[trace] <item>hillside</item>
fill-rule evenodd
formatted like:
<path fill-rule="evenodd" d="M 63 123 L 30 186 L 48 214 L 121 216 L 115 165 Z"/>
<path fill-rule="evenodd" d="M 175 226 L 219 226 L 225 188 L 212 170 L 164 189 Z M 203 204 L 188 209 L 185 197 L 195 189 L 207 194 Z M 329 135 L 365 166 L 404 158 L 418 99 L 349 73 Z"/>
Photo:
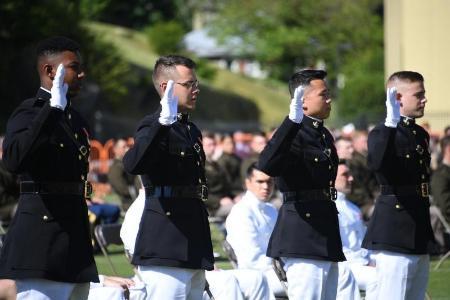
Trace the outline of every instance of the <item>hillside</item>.
<path fill-rule="evenodd" d="M 252 79 L 224 70 L 219 69 L 214 79 L 209 82 L 200 77 L 202 91 L 200 95 L 198 108 L 194 116 L 201 124 L 219 127 L 225 123 L 233 123 L 230 128 L 238 128 L 240 124 L 258 124 L 265 129 L 278 124 L 287 113 L 288 105 L 288 94 L 287 89 L 283 84 Z M 147 78 L 150 78 L 150 72 L 157 58 L 143 33 L 120 27 L 103 23 L 89 22 L 86 27 L 101 38 L 115 45 L 123 57 L 132 65 L 149 72 Z M 151 82 L 147 82 L 150 87 Z"/>

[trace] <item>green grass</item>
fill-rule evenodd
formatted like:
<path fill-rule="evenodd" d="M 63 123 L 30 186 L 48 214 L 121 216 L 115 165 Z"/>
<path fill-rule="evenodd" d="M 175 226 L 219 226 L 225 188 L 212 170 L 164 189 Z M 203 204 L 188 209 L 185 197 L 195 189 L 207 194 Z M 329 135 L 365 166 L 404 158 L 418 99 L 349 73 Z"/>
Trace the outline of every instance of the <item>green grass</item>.
<path fill-rule="evenodd" d="M 287 114 L 289 107 L 289 96 L 286 84 L 274 81 L 253 79 L 225 70 L 218 69 L 215 78 L 210 81 L 201 79 L 203 85 L 222 94 L 235 94 L 254 103 L 258 107 L 260 114 L 260 121 L 265 129 L 278 125 Z M 144 33 L 109 24 L 94 22 L 88 22 L 85 25 L 89 30 L 106 41 L 111 43 L 117 48 L 124 59 L 133 64 L 148 70 L 151 70 L 158 56 L 155 54 Z M 217 109 L 212 102 L 210 110 Z"/>
<path fill-rule="evenodd" d="M 436 272 L 433 267 L 436 265 L 437 261 L 433 260 L 431 264 L 429 285 L 428 288 L 428 293 L 432 300 L 446 300 L 450 299 L 450 259 L 447 259 Z M 111 255 L 111 259 L 117 271 L 120 276 L 133 276 L 133 271 L 123 253 L 123 248 L 119 246 L 110 246 Z M 215 225 L 211 225 L 212 241 L 213 241 L 214 251 L 221 255 L 216 259 L 216 265 L 222 269 L 231 269 L 231 266 L 226 257 L 222 249 L 221 244 L 223 236 Z M 96 263 L 100 274 L 114 275 L 105 258 L 102 254 L 100 254 L 95 256 Z"/>

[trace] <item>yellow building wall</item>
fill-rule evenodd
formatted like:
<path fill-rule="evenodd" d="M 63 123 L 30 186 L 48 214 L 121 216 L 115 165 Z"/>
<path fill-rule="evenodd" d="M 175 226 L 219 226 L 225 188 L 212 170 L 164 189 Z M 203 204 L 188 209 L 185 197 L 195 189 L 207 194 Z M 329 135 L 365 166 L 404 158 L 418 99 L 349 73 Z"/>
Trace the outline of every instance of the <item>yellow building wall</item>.
<path fill-rule="evenodd" d="M 410 70 L 419 72 L 424 76 L 426 93 L 428 101 L 424 117 L 418 123 L 428 122 L 431 126 L 432 131 L 440 133 L 450 122 L 450 75 L 450 0 L 384 0 L 385 64 L 385 74 L 386 78 L 395 71 L 404 70 Z"/>

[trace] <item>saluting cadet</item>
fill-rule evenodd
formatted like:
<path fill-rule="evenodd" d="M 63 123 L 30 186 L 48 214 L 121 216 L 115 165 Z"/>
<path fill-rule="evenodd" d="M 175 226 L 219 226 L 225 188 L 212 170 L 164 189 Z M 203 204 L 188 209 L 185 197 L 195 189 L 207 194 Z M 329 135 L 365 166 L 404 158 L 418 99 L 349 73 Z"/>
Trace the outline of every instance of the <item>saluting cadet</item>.
<path fill-rule="evenodd" d="M 147 287 L 147 299 L 201 299 L 205 283 L 205 270 L 212 270 L 214 261 L 207 212 L 204 202 L 207 198 L 207 191 L 205 175 L 205 156 L 201 141 L 202 137 L 198 128 L 188 120 L 190 111 L 194 110 L 199 92 L 199 84 L 195 72 L 195 64 L 191 59 L 180 56 L 171 55 L 160 57 L 156 62 L 153 73 L 153 83 L 161 98 L 161 108 L 142 120 L 135 135 L 135 144 L 124 156 L 124 165 L 127 172 L 134 174 L 141 174 L 146 191 L 145 210 L 142 217 L 136 242 L 132 263 L 137 266 Z"/>
<path fill-rule="evenodd" d="M 20 196 L 17 212 L 8 231 L 0 259 L 0 278 L 16 279 L 18 299 L 87 299 L 90 281 L 98 282 L 98 276 L 92 252 L 92 246 L 90 237 L 86 201 L 91 188 L 87 180 L 89 148 L 87 126 L 83 118 L 71 106 L 71 99 L 79 92 L 84 74 L 78 45 L 73 41 L 64 37 L 53 37 L 41 42 L 37 49 L 37 64 L 41 85 L 35 97 L 25 100 L 13 113 L 8 122 L 4 146 L 3 160 L 9 171 L 20 175 Z"/>
<path fill-rule="evenodd" d="M 366 235 L 363 242 L 363 247 L 375 251 L 378 287 L 378 299 L 424 299 L 429 275 L 429 255 L 427 255 L 427 243 L 434 238 L 430 222 L 428 189 L 430 176 L 429 134 L 415 123 L 415 119 L 423 116 L 426 102 L 424 80 L 420 73 L 409 71 L 401 71 L 393 74 L 388 78 L 386 103 L 387 115 L 384 123 L 377 126 L 370 132 L 368 140 L 368 166 L 375 171 L 377 180 L 381 187 L 381 194 L 376 200 L 375 209 L 370 221 Z"/>
<path fill-rule="evenodd" d="M 342 248 L 336 206 L 333 201 L 336 197 L 335 182 L 338 160 L 331 133 L 323 126 L 323 120 L 329 117 L 331 106 L 331 99 L 325 80 L 326 72 L 321 70 L 303 70 L 293 75 L 289 82 L 289 89 L 292 98 L 288 117 L 285 119 L 261 154 L 258 168 L 265 173 L 276 178 L 277 185 L 283 194 L 283 204 L 280 209 L 276 224 L 270 239 L 266 255 L 275 258 L 283 257 L 289 286 L 288 295 L 290 299 L 336 299 L 338 276 L 338 262 L 345 260 Z"/>

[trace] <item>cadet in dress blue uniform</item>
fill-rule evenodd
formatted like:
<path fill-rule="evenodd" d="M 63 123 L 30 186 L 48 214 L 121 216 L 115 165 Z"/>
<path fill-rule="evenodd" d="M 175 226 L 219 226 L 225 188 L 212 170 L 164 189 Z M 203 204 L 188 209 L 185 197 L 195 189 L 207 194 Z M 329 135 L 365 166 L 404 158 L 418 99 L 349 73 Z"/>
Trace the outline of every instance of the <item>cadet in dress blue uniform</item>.
<path fill-rule="evenodd" d="M 81 59 L 78 45 L 72 40 L 62 37 L 55 37 L 42 41 L 38 48 L 38 68 L 41 84 L 36 96 L 24 101 L 13 113 L 8 122 L 6 136 L 4 142 L 4 162 L 9 171 L 20 175 L 20 196 L 17 212 L 8 231 L 0 259 L 0 278 L 16 279 L 19 299 L 68 299 L 73 296 L 77 299 L 87 299 L 90 281 L 98 282 L 97 272 L 93 256 L 87 216 L 86 196 L 85 191 L 90 187 L 86 181 L 89 154 L 88 131 L 85 121 L 70 105 L 70 99 L 78 93 L 84 74 L 81 67 Z"/>
<path fill-rule="evenodd" d="M 362 247 L 376 251 L 376 263 L 378 279 L 378 299 L 424 299 L 429 275 L 429 255 L 427 255 L 427 243 L 434 238 L 430 222 L 428 189 L 430 174 L 429 135 L 424 129 L 415 123 L 415 119 L 423 116 L 426 100 L 425 95 L 424 80 L 421 74 L 409 71 L 401 71 L 391 75 L 387 83 L 387 97 L 386 101 L 387 113 L 385 123 L 377 126 L 370 132 L 368 140 L 368 165 L 375 172 L 377 180 L 381 187 L 381 195 L 377 198 L 374 213 L 370 221 Z"/>
<path fill-rule="evenodd" d="M 205 270 L 212 270 L 214 263 L 207 211 L 204 202 L 207 198 L 207 192 L 205 174 L 205 156 L 201 142 L 201 134 L 198 128 L 188 120 L 188 113 L 195 108 L 199 87 L 195 72 L 195 63 L 188 58 L 170 55 L 159 58 L 154 67 L 153 82 L 162 99 L 160 109 L 142 120 L 135 135 L 135 144 L 124 156 L 124 165 L 127 172 L 141 175 L 146 191 L 146 201 L 136 242 L 132 263 L 139 266 L 139 270 L 147 286 L 147 299 L 201 299 L 205 283 Z"/>
<path fill-rule="evenodd" d="M 261 154 L 259 162 L 260 170 L 276 178 L 277 185 L 283 194 L 284 201 L 268 246 L 267 255 L 276 258 L 283 257 L 289 285 L 288 293 L 290 299 L 336 299 L 338 272 L 337 262 L 345 260 L 340 236 L 336 205 L 333 201 L 337 198 L 334 186 L 337 171 L 338 159 L 332 136 L 323 125 L 323 119 L 328 118 L 331 108 L 331 101 L 325 81 L 326 72 L 319 70 L 303 70 L 293 75 L 289 82 L 289 89 L 292 97 L 289 115 L 280 126 Z"/>

